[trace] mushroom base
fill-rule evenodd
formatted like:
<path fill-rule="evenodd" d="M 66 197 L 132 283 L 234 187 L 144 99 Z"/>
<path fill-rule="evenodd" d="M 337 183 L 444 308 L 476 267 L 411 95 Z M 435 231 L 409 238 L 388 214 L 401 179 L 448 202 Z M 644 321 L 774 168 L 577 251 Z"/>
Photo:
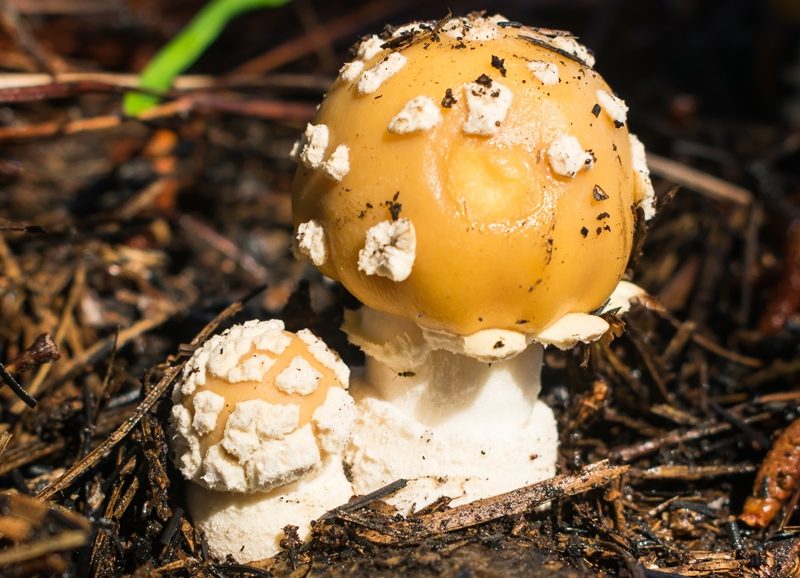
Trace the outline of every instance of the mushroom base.
<path fill-rule="evenodd" d="M 228 554 L 241 563 L 274 556 L 280 549 L 280 540 L 284 537 L 283 528 L 290 524 L 298 527 L 298 534 L 304 541 L 310 533 L 310 522 L 332 509 L 348 501 L 352 495 L 352 489 L 344 474 L 341 461 L 337 459 L 324 460 L 321 469 L 298 481 L 265 493 L 242 494 L 209 490 L 191 482 L 187 485 L 187 497 L 189 512 L 196 526 L 205 532 L 210 553 L 218 558 L 225 558 Z"/>
<path fill-rule="evenodd" d="M 405 488 L 386 500 L 406 515 L 444 496 L 452 498 L 454 505 L 498 494 L 554 476 L 558 444 L 557 425 L 551 409 L 537 399 L 543 347 L 532 344 L 515 357 L 490 364 L 446 351 L 432 351 L 424 362 L 411 370 L 399 372 L 368 356 L 364 376 L 353 380 L 350 390 L 357 402 L 357 418 L 351 441 L 345 453 L 355 493 L 365 494 L 402 477 L 411 480 Z"/>

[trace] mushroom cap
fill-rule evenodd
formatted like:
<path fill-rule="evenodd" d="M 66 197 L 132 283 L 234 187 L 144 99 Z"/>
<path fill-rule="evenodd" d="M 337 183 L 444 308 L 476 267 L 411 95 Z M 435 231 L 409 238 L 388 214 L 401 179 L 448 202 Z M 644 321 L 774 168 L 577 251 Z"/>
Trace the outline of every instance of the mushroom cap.
<path fill-rule="evenodd" d="M 592 311 L 602 305 L 623 274 L 631 250 L 637 205 L 652 214 L 652 192 L 644 159 L 625 123 L 626 106 L 591 67 L 593 57 L 568 34 L 503 23 L 504 18 L 473 15 L 451 20 L 436 29 L 436 23 L 414 23 L 395 32 L 393 38 L 370 37 L 359 46 L 357 59 L 345 65 L 295 151 L 300 163 L 293 186 L 293 210 L 298 252 L 311 260 L 324 274 L 339 281 L 366 306 L 411 319 L 423 327 L 465 336 L 485 329 L 505 329 L 534 335 L 567 313 Z"/>
<path fill-rule="evenodd" d="M 338 455 L 349 438 L 354 416 L 354 402 L 346 390 L 349 378 L 349 369 L 322 341 L 306 329 L 296 333 L 286 332 L 280 320 L 254 321 L 235 326 L 208 340 L 190 358 L 173 392 L 173 406 L 170 418 L 172 448 L 175 463 L 185 477 L 209 489 L 248 493 L 266 491 L 292 482 L 319 468 L 325 455 Z"/>

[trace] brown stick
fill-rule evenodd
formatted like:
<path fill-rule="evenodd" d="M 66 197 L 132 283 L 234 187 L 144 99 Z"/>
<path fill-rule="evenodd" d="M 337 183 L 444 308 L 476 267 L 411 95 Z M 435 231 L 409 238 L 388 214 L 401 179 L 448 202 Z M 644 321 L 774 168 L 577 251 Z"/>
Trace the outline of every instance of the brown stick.
<path fill-rule="evenodd" d="M 35 73 L 5 73 L 0 75 L 0 101 L 5 102 L 33 101 L 75 95 L 86 92 L 122 92 L 138 89 L 139 76 L 134 74 L 103 72 L 68 72 L 54 75 Z M 208 75 L 181 75 L 176 78 L 169 94 L 177 96 L 183 93 L 196 91 L 227 90 L 239 88 L 258 88 L 304 90 L 316 92 L 323 92 L 329 87 L 333 79 L 320 75 L 288 73 L 277 73 L 266 75 L 242 75 L 219 77 Z"/>
<path fill-rule="evenodd" d="M 575 475 L 559 475 L 544 481 L 499 495 L 479 500 L 451 509 L 422 516 L 416 519 L 420 524 L 423 537 L 457 530 L 481 524 L 501 517 L 518 515 L 538 506 L 556 499 L 586 492 L 606 484 L 624 474 L 628 471 L 628 466 L 612 466 L 605 460 L 589 465 Z M 415 532 L 414 537 L 420 537 L 419 533 Z"/>
<path fill-rule="evenodd" d="M 72 135 L 116 128 L 127 122 L 138 122 L 169 118 L 199 110 L 204 111 L 230 113 L 259 118 L 304 121 L 313 117 L 314 107 L 310 105 L 266 99 L 255 101 L 235 100 L 197 95 L 184 97 L 152 108 L 137 119 L 126 118 L 121 115 L 106 115 L 68 121 L 52 121 L 29 125 L 4 127 L 0 128 L 0 141 L 20 141 L 62 135 Z"/>
<path fill-rule="evenodd" d="M 704 172 L 666 158 L 648 151 L 647 158 L 649 167 L 653 174 L 677 184 L 698 192 L 716 201 L 731 202 L 743 206 L 748 206 L 752 203 L 753 195 L 749 190 Z"/>
<path fill-rule="evenodd" d="M 691 481 L 741 474 L 751 473 L 755 471 L 755 466 L 751 464 L 726 464 L 722 465 L 694 466 L 688 465 L 655 466 L 645 469 L 632 468 L 629 475 L 633 478 L 649 480 L 656 479 L 671 479 Z"/>
<path fill-rule="evenodd" d="M 733 429 L 733 424 L 726 422 L 709 421 L 690 429 L 682 430 L 675 430 L 657 438 L 649 439 L 631 446 L 613 449 L 611 453 L 612 459 L 625 463 L 656 452 L 662 447 L 709 437 Z M 743 422 L 749 424 L 768 419 L 771 415 L 762 413 L 743 419 Z"/>

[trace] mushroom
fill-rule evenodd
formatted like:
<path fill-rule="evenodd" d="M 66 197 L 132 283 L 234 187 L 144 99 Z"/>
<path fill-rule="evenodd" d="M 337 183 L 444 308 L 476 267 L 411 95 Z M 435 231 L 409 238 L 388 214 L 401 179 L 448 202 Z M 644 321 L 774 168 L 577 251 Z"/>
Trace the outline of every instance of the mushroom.
<path fill-rule="evenodd" d="M 309 521 L 349 499 L 353 489 L 344 474 L 341 454 L 351 432 L 355 414 L 353 398 L 347 393 L 349 370 L 336 354 L 306 328 L 294 334 L 286 331 L 280 320 L 251 321 L 235 326 L 210 339 L 190 357 L 174 390 L 170 424 L 174 463 L 189 482 L 187 496 L 189 511 L 196 525 L 205 532 L 211 553 L 219 557 L 232 556 L 241 562 L 270 556 L 277 552 L 282 530 L 288 523 L 297 526 L 302 539 L 310 532 Z"/>
<path fill-rule="evenodd" d="M 367 38 L 356 51 L 358 58 L 345 66 L 295 150 L 300 164 L 292 188 L 297 253 L 311 261 L 323 274 L 342 283 L 364 306 L 346 315 L 343 330 L 366 354 L 364 378 L 353 382 L 358 417 L 346 455 L 355 492 L 364 493 L 400 477 L 417 479 L 395 502 L 408 510 L 445 494 L 462 502 L 501 492 L 554 475 L 558 435 L 552 411 L 538 399 L 544 345 L 566 348 L 601 337 L 609 326 L 599 315 L 607 302 L 619 309 L 641 290 L 621 280 L 630 254 L 636 222 L 654 215 L 654 196 L 641 143 L 627 130 L 627 107 L 593 69 L 592 54 L 567 32 L 525 27 L 499 16 L 471 15 L 442 22 L 411 23 L 388 36 Z"/>

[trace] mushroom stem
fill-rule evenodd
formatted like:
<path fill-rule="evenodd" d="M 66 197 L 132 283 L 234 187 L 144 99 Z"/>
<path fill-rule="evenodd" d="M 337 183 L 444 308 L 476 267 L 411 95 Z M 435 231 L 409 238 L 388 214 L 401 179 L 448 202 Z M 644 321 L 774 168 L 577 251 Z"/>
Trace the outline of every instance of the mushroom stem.
<path fill-rule="evenodd" d="M 543 346 L 533 342 L 527 349 L 512 358 L 491 363 L 485 363 L 466 356 L 445 351 L 432 351 L 422 365 L 398 372 L 372 357 L 366 357 L 364 379 L 365 387 L 373 389 L 375 396 L 389 402 L 399 411 L 425 426 L 443 432 L 462 433 L 478 425 L 498 435 L 516 431 L 528 425 L 533 407 L 539 396 Z"/>
<path fill-rule="evenodd" d="M 453 351 L 433 350 L 420 329 L 406 320 L 363 307 L 357 314 L 348 315 L 344 327 L 351 340 L 365 350 L 367 356 L 363 376 L 352 381 L 351 392 L 357 402 L 358 416 L 345 457 L 351 472 L 354 491 L 364 494 L 402 477 L 411 482 L 389 501 L 405 514 L 444 496 L 454 498 L 454 503 L 462 503 L 500 493 L 545 479 L 554 474 L 558 440 L 556 424 L 552 411 L 538 399 L 543 347 L 534 342 L 515 356 L 489 363 Z"/>

